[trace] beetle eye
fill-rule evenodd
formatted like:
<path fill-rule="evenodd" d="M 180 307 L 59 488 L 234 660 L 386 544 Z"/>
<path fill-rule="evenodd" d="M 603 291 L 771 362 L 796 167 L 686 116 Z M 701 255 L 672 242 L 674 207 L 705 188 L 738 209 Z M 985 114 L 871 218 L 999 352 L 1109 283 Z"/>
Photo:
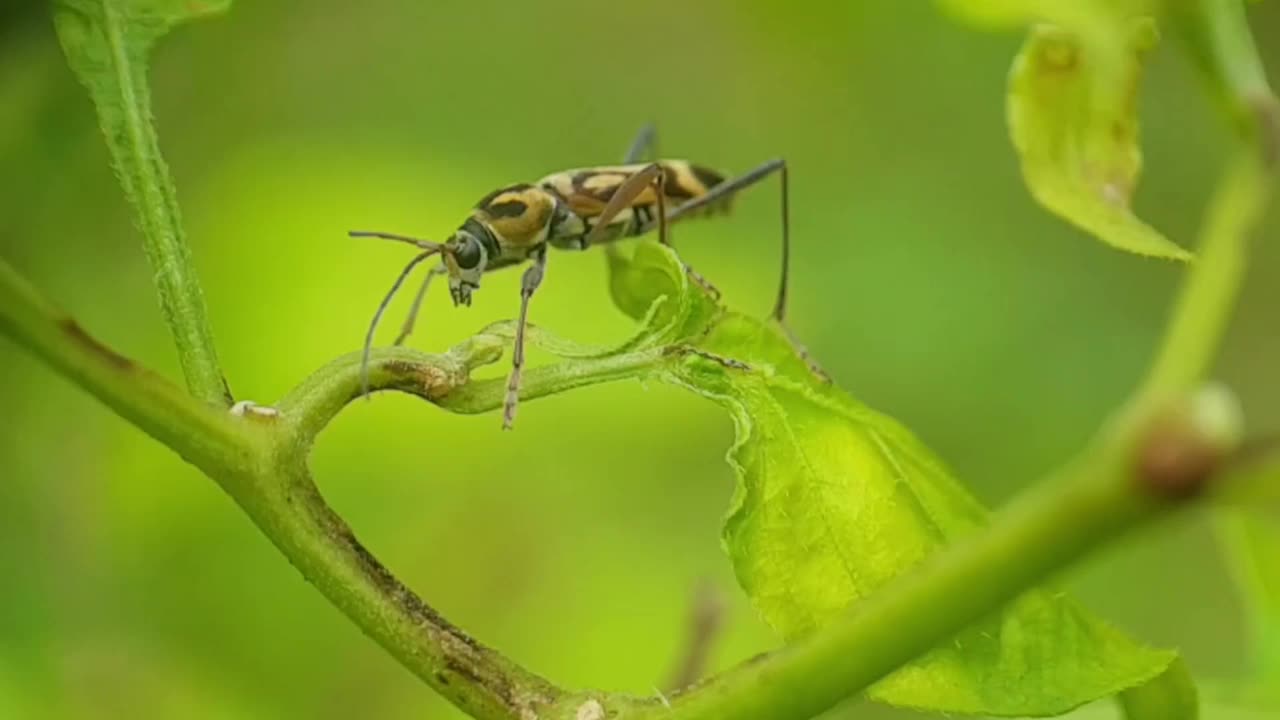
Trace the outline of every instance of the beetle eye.
<path fill-rule="evenodd" d="M 473 237 L 467 237 L 465 241 L 454 250 L 454 254 L 455 260 L 461 269 L 468 270 L 475 268 L 480 262 L 483 252 L 479 242 Z"/>

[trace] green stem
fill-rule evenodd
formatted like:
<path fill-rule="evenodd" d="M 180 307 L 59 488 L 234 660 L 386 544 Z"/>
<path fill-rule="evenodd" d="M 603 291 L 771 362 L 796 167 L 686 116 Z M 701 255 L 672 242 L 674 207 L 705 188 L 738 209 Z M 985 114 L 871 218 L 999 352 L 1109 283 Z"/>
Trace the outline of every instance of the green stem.
<path fill-rule="evenodd" d="M 1248 146 L 1241 149 L 1229 165 L 1212 198 L 1201 235 L 1199 255 L 1194 269 L 1180 291 L 1169 330 L 1140 392 L 1143 399 L 1155 401 L 1185 392 L 1202 380 L 1215 356 L 1235 302 L 1246 265 L 1248 241 L 1264 215 L 1270 191 L 1270 174 L 1256 148 Z"/>
<path fill-rule="evenodd" d="M 304 445 L 295 441 L 296 427 L 278 414 L 251 411 L 241 417 L 210 406 L 101 344 L 40 296 L 7 264 L 0 260 L 0 331 L 31 351 L 116 412 L 180 454 L 215 480 L 302 574 L 355 623 L 413 672 L 475 718 L 521 720 L 563 696 L 553 685 L 464 635 L 401 583 L 360 544 L 346 524 L 326 504 L 308 475 Z M 423 394 L 446 392 L 467 382 L 466 367 L 460 373 L 449 355 L 443 359 L 407 351 L 379 353 L 382 370 L 373 377 L 385 387 L 408 388 L 412 383 Z M 294 393 L 299 402 L 289 408 L 308 406 L 319 413 L 331 408 L 317 398 L 337 399 L 337 394 Z M 349 362 L 340 364 L 340 383 L 315 382 L 330 387 L 358 379 Z M 496 357 L 491 344 L 471 342 L 482 350 L 467 357 Z M 439 382 L 423 384 L 423 378 L 442 378 Z M 297 427 L 314 427 L 300 417 Z"/>
<path fill-rule="evenodd" d="M 1177 406 L 1202 380 L 1216 351 L 1240 285 L 1247 238 L 1263 213 L 1270 180 L 1255 147 L 1246 147 L 1228 169 L 1210 205 L 1202 242 L 1202 256 L 1186 279 L 1150 377 L 1093 444 L 1056 479 L 1039 484 L 998 514 L 984 534 L 950 548 L 859 604 L 850 613 L 814 634 L 764 659 L 732 670 L 676 699 L 671 719 L 688 720 L 771 717 L 783 720 L 809 718 L 860 692 L 906 663 L 1102 544 L 1179 506 L 1168 501 L 1192 496 L 1218 464 L 1212 429 L 1168 424 Z M 1121 699 L 1128 711 L 1138 713 L 1160 700 L 1183 708 L 1194 718 L 1194 699 L 1186 706 L 1189 680 L 1174 671 L 1152 688 Z M 1148 472 L 1142 460 L 1155 447 L 1192 450 L 1174 459 L 1188 466 Z"/>
<path fill-rule="evenodd" d="M 344 355 L 313 375 L 272 410 L 249 410 L 243 417 L 215 409 L 97 342 L 44 299 L 8 265 L 0 261 L 0 331 L 29 349 L 121 415 L 179 453 L 215 480 L 274 544 L 329 601 L 412 672 L 474 718 L 521 720 L 530 717 L 574 717 L 579 706 L 590 698 L 567 694 L 542 678 L 467 636 L 418 597 L 362 546 L 346 523 L 327 505 L 309 475 L 305 461 L 315 435 L 360 391 L 359 354 Z M 437 357 L 404 348 L 380 349 L 373 354 L 372 389 L 410 392 L 456 412 L 484 412 L 501 406 L 506 391 L 504 378 L 469 382 L 470 370 L 499 359 L 506 338 L 482 334 Z M 660 367 L 666 355 L 658 349 L 610 357 L 588 359 L 529 370 L 523 398 L 530 399 L 569 388 L 627 377 Z M 620 698 L 610 706 L 629 706 Z"/>
<path fill-rule="evenodd" d="M 526 720 L 560 699 L 564 693 L 544 679 L 475 640 L 448 621 L 411 590 L 361 544 L 347 524 L 327 505 L 304 466 L 289 451 L 278 454 L 274 469 L 256 479 L 250 491 L 239 493 L 236 499 L 253 520 L 310 583 L 373 640 L 429 686 L 472 717 L 490 720 Z"/>
<path fill-rule="evenodd" d="M 1242 134 L 1257 137 L 1256 143 L 1274 163 L 1277 138 L 1275 134 L 1280 127 L 1276 104 L 1249 28 L 1244 0 L 1178 0 L 1170 4 L 1174 22 L 1190 54 L 1231 117 L 1236 121 Z"/>
<path fill-rule="evenodd" d="M 164 379 L 113 351 L 91 337 L 71 318 L 44 300 L 7 262 L 0 260 L 0 331 L 31 350 L 51 366 L 88 391 L 117 413 L 194 464 L 203 467 L 221 463 L 241 470 L 251 463 L 247 455 L 256 442 L 244 425 L 228 414 L 192 397 Z"/>
<path fill-rule="evenodd" d="M 1248 244 L 1267 208 L 1280 140 L 1280 105 L 1271 91 L 1248 25 L 1243 0 L 1181 0 L 1171 5 L 1175 24 L 1183 41 L 1216 94 L 1225 102 L 1229 116 L 1236 120 L 1241 143 L 1211 201 L 1201 233 L 1197 266 L 1178 296 L 1171 328 L 1139 394 L 1152 402 L 1185 391 L 1202 379 L 1215 355 L 1235 301 L 1246 264 Z"/>
<path fill-rule="evenodd" d="M 416 395 L 452 412 L 463 414 L 479 414 L 502 408 L 505 399 L 506 379 L 502 377 L 465 382 L 465 378 L 475 368 L 498 360 L 508 340 L 501 336 L 482 333 L 473 337 L 442 355 L 430 355 L 402 347 L 375 349 L 370 357 L 370 391 L 395 390 Z M 318 433 L 349 403 L 358 398 L 361 388 L 360 353 L 351 353 L 334 360 L 316 372 L 287 395 L 278 405 L 292 442 L 301 450 L 307 449 Z M 669 355 L 659 348 L 606 356 L 582 358 L 526 370 L 522 378 L 520 399 L 526 401 L 584 386 L 624 379 L 632 379 L 660 370 Z"/>
<path fill-rule="evenodd" d="M 59 4 L 54 18 L 68 60 L 93 99 L 114 166 L 143 236 L 143 246 L 154 276 L 162 313 L 171 332 L 189 391 L 198 398 L 226 407 L 232 401 L 219 365 L 203 296 L 184 236 L 173 180 L 163 159 L 152 121 L 151 98 L 146 76 L 146 54 L 155 28 L 128 22 L 112 0 L 100 0 L 87 6 Z"/>
<path fill-rule="evenodd" d="M 988 531 L 952 546 L 858 604 L 851 612 L 812 635 L 766 658 L 736 668 L 675 699 L 670 716 L 654 711 L 639 717 L 669 717 L 675 720 L 730 720 L 766 717 L 780 720 L 810 718 L 866 688 L 971 623 L 975 622 L 1098 546 L 1163 514 L 1171 505 L 1157 503 L 1136 492 L 1129 479 L 1128 454 L 1104 446 L 1059 479 L 1038 485 L 995 515 Z"/>
<path fill-rule="evenodd" d="M 370 355 L 369 391 L 398 390 L 435 402 L 446 394 L 458 391 L 469 383 L 469 374 L 472 369 L 497 360 L 502 350 L 501 344 L 484 336 L 477 336 L 441 355 L 432 355 L 404 347 L 376 348 Z M 315 438 L 346 405 L 360 397 L 362 386 L 361 370 L 362 354 L 357 352 L 339 357 L 315 372 L 282 399 L 276 406 L 282 417 L 283 429 L 296 456 L 303 462 Z"/>

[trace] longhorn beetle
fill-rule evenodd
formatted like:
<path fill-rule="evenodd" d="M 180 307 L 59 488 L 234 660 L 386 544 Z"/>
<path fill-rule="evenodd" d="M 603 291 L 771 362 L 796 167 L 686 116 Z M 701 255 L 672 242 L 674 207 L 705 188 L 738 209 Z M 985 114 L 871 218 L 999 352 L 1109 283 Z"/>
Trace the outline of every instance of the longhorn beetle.
<path fill-rule="evenodd" d="M 510 430 L 514 420 L 524 359 L 524 340 L 529 302 L 544 277 L 548 246 L 579 251 L 611 242 L 648 233 L 656 227 L 660 243 L 670 244 L 667 225 L 684 218 L 728 209 L 734 194 L 777 172 L 781 181 L 781 278 L 771 316 L 785 328 L 790 251 L 787 170 L 784 159 L 774 159 L 730 180 L 706 167 L 682 160 L 637 161 L 651 152 L 656 140 L 653 126 L 646 126 L 633 142 L 622 165 L 574 169 L 551 174 L 532 184 L 517 184 L 499 188 L 480 199 L 460 227 L 443 243 L 385 232 L 349 231 L 350 237 L 374 237 L 407 243 L 422 250 L 403 269 L 376 310 L 365 337 L 362 360 L 362 394 L 368 393 L 368 364 L 374 333 L 388 305 L 415 267 L 432 256 L 440 255 L 443 262 L 426 273 L 395 343 L 399 346 L 411 333 L 425 295 L 435 275 L 448 275 L 453 305 L 468 305 L 485 272 L 532 261 L 522 276 L 520 305 L 504 408 L 503 427 Z M 705 285 L 691 268 L 685 268 Z"/>

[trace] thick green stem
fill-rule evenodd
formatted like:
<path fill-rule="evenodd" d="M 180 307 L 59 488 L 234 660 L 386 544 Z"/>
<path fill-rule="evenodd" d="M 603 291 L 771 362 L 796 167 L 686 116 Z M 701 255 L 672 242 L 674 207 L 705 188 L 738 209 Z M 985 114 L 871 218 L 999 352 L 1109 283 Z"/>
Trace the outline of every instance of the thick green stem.
<path fill-rule="evenodd" d="M 676 699 L 670 717 L 654 711 L 641 714 L 688 720 L 771 717 L 780 720 L 809 718 L 868 688 L 878 680 L 1102 544 L 1179 506 L 1173 501 L 1196 495 L 1221 460 L 1211 429 L 1169 422 L 1209 368 L 1239 289 L 1247 239 L 1262 214 L 1269 189 L 1269 176 L 1255 147 L 1248 146 L 1228 169 L 1209 209 L 1201 245 L 1202 255 L 1186 280 L 1150 377 L 1087 451 L 1055 479 L 1039 484 L 995 516 L 988 531 L 950 548 L 856 606 L 848 615 L 777 653 L 724 674 Z M 1194 694 L 1189 702 L 1185 679 L 1171 675 L 1152 690 L 1121 699 L 1131 717 L 1163 700 L 1184 708 L 1194 717 Z"/>
<path fill-rule="evenodd" d="M 671 718 L 678 720 L 728 720 L 767 717 L 780 720 L 810 718 L 861 691 L 971 623 L 978 620 L 1093 549 L 1158 516 L 1167 507 L 1133 490 L 1126 453 L 1101 446 L 1059 479 L 1039 485 L 995 515 L 988 531 L 951 547 L 857 605 L 849 614 L 777 653 L 724 674 L 674 700 Z M 667 717 L 656 711 L 644 716 Z"/>
<path fill-rule="evenodd" d="M 225 412 L 194 398 L 157 375 L 96 341 L 71 318 L 43 299 L 8 263 L 0 259 L 0 331 L 32 351 L 55 369 L 84 388 L 120 415 L 198 466 L 207 467 L 216 463 L 242 470 L 251 463 L 249 456 L 258 443 L 242 422 Z"/>
<path fill-rule="evenodd" d="M 361 545 L 346 524 L 326 505 L 306 469 L 306 444 L 295 441 L 298 427 L 316 428 L 323 423 L 260 409 L 237 415 L 197 400 L 153 373 L 102 345 L 41 297 L 9 266 L 0 260 L 0 331 L 45 360 L 50 366 L 93 394 L 116 412 L 174 450 L 214 479 L 303 575 L 354 622 L 415 674 L 474 717 L 501 720 L 524 720 L 561 698 L 562 693 L 549 683 L 464 635 L 402 584 Z M 478 352 L 458 350 L 442 358 L 404 350 L 379 352 L 376 386 L 409 389 L 428 396 L 448 392 L 467 383 L 466 369 L 455 358 L 496 359 L 498 348 L 474 340 L 463 347 L 479 346 Z M 300 401 L 288 408 L 304 407 L 321 418 L 341 407 L 340 394 L 318 391 L 291 395 Z M 358 384 L 358 371 L 341 362 L 338 383 L 322 373 L 311 385 L 334 388 L 348 381 Z"/>
<path fill-rule="evenodd" d="M 68 58 L 94 99 L 115 167 L 139 221 L 164 313 L 194 398 L 102 346 L 44 301 L 6 265 L 0 262 L 0 329 L 215 479 L 312 584 L 400 662 L 465 711 L 479 718 L 577 717 L 768 718 L 795 720 L 811 717 L 848 698 L 1097 547 L 1180 506 L 1188 486 L 1157 483 L 1161 471 L 1192 482 L 1193 491 L 1212 473 L 1216 457 L 1180 456 L 1184 463 L 1144 465 L 1147 449 L 1168 439 L 1152 432 L 1172 401 L 1183 397 L 1201 382 L 1219 342 L 1245 266 L 1245 239 L 1265 205 L 1277 112 L 1256 62 L 1214 55 L 1220 44 L 1242 45 L 1243 14 L 1233 0 L 1190 0 L 1205 29 L 1208 66 L 1228 80 L 1233 103 L 1256 129 L 1265 151 L 1250 147 L 1232 164 L 1211 206 L 1198 261 L 1182 293 L 1159 357 L 1143 389 L 1080 459 L 997 514 L 990 529 L 946 550 L 871 597 L 819 632 L 757 662 L 746 664 L 676 697 L 671 708 L 606 695 L 598 700 L 566 693 L 462 633 L 403 585 L 358 542 L 349 527 L 327 506 L 307 471 L 306 460 L 313 439 L 360 390 L 358 356 L 340 358 L 307 380 L 272 412 L 251 412 L 241 418 L 208 406 L 230 401 L 218 364 L 203 300 L 183 235 L 175 192 L 152 125 L 145 61 L 147 48 L 169 22 L 131 20 L 113 0 L 60 2 L 56 22 Z M 485 412 L 503 404 L 504 379 L 469 382 L 470 371 L 500 355 L 502 338 L 482 335 L 441 357 L 395 348 L 374 353 L 373 387 L 411 392 L 454 412 Z M 666 352 L 654 349 L 577 360 L 532 370 L 525 375 L 523 398 L 531 398 L 593 383 L 661 371 Z M 1189 686 L 1171 674 L 1172 685 L 1125 697 L 1130 713 L 1171 701 Z"/>
<path fill-rule="evenodd" d="M 552 684 L 470 637 L 443 617 L 404 584 L 360 543 L 348 525 L 327 505 L 298 458 L 287 452 L 280 454 L 273 472 L 257 479 L 252 489 L 236 498 L 260 528 L 313 586 L 344 614 L 404 666 L 463 711 L 482 720 L 526 720 L 558 700 L 564 694 Z"/>

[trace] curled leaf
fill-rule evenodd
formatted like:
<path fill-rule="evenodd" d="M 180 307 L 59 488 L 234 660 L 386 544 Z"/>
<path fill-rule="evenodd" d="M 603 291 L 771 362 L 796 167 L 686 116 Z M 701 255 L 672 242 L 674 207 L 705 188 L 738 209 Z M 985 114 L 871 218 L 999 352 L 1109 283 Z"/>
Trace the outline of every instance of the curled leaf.
<path fill-rule="evenodd" d="M 608 255 L 610 291 L 616 305 L 629 316 L 642 322 L 644 338 L 638 342 L 638 346 L 671 344 L 695 337 L 709 328 L 721 311 L 719 303 L 701 288 L 672 250 L 651 241 L 636 244 L 633 255 L 629 257 L 618 252 Z"/>
<path fill-rule="evenodd" d="M 1161 675 L 1142 685 L 1128 690 L 1118 697 L 1126 720 L 1197 720 L 1200 716 L 1200 693 L 1183 659 L 1177 658 Z"/>
<path fill-rule="evenodd" d="M 1054 26 L 1033 26 L 1010 72 L 1007 111 L 1011 137 L 1020 159 L 1023 176 L 1033 196 L 1043 206 L 1113 247 L 1142 255 L 1188 261 L 1192 256 L 1132 213 L 1130 201 L 1141 170 L 1137 97 L 1144 56 L 1156 42 L 1155 24 L 1147 18 L 1126 21 L 1122 43 L 1113 43 L 1108 35 L 1088 35 Z"/>
<path fill-rule="evenodd" d="M 664 335 L 695 351 L 678 355 L 659 376 L 725 406 L 734 420 L 738 437 L 727 458 L 740 479 L 724 528 L 723 541 L 740 583 L 767 621 L 787 639 L 813 631 L 957 538 L 981 529 L 988 514 L 925 446 L 898 422 L 855 401 L 840 389 L 815 377 L 777 326 L 730 311 L 708 312 L 706 298 L 673 304 L 688 311 L 676 323 L 682 331 Z M 872 687 L 869 697 L 889 704 L 940 712 L 1014 716 L 1059 714 L 1082 704 L 1135 687 L 1161 675 L 1176 655 L 1142 646 L 1100 620 L 1059 591 L 1035 590 Z M 633 260 L 617 259 L 616 268 L 638 277 L 665 278 L 692 294 L 703 295 L 697 284 L 677 282 L 684 274 L 675 253 L 655 245 L 641 245 Z"/>

